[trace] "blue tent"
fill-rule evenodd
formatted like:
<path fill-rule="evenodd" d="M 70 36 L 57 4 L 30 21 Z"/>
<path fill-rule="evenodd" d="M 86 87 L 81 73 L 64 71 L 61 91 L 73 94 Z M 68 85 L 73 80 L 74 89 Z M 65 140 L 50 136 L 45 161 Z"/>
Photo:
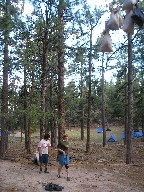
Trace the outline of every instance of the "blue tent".
<path fill-rule="evenodd" d="M 125 139 L 125 133 L 122 133 L 122 139 Z"/>
<path fill-rule="evenodd" d="M 112 135 L 108 138 L 107 142 L 117 142 L 118 141 L 116 137 L 113 135 Z"/>
<path fill-rule="evenodd" d="M 137 131 L 133 133 L 135 138 L 136 137 L 139 138 L 137 137 L 142 137 L 143 135 L 143 133 L 139 131 Z"/>
<path fill-rule="evenodd" d="M 103 131 L 103 129 L 102 128 L 98 128 L 97 131 L 97 133 L 102 133 Z"/>
<path fill-rule="evenodd" d="M 122 139 L 125 139 L 125 133 L 122 133 Z M 134 136 L 134 133 L 132 133 L 131 137 L 133 140 Z"/>

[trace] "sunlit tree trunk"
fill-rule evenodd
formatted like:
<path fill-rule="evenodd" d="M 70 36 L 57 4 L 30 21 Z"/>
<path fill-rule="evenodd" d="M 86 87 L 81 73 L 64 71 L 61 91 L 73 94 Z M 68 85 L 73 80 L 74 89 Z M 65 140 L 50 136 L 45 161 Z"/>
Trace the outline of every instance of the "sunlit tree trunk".
<path fill-rule="evenodd" d="M 59 24 L 58 29 L 59 34 L 58 51 L 58 140 L 61 140 L 62 138 L 62 136 L 65 131 L 65 123 L 64 100 L 64 22 L 63 18 L 64 6 L 64 0 L 59 0 L 58 13 Z"/>

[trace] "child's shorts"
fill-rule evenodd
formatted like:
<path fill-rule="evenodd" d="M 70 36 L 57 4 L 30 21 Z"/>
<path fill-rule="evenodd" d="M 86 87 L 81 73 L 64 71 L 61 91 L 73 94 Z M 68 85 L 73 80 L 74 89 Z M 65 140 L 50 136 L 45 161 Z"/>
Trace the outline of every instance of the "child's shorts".
<path fill-rule="evenodd" d="M 58 160 L 59 164 L 63 166 L 64 165 L 68 165 L 69 163 L 69 156 L 67 155 L 58 155 L 57 162 Z"/>
<path fill-rule="evenodd" d="M 40 163 L 44 163 L 44 164 L 48 163 L 48 159 L 49 155 L 47 154 L 41 154 L 43 155 L 39 157 L 39 159 Z"/>

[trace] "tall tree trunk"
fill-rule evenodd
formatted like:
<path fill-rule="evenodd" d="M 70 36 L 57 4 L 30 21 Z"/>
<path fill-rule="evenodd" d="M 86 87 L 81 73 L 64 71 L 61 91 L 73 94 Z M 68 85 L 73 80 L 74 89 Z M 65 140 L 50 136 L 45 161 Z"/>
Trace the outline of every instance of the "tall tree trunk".
<path fill-rule="evenodd" d="M 32 71 L 31 76 L 32 77 L 31 80 L 31 84 L 32 84 L 30 92 L 30 97 L 28 106 L 29 112 L 31 109 L 32 104 L 33 106 L 34 91 L 34 84 L 35 80 L 34 77 L 35 73 L 34 75 L 34 70 L 36 63 L 36 51 L 34 54 L 34 62 L 31 67 Z M 27 121 L 28 121 L 27 137 L 27 153 L 29 153 L 30 155 L 31 151 L 31 139 L 32 129 L 31 131 L 32 127 L 31 129 L 32 125 L 31 118 L 29 117 Z"/>
<path fill-rule="evenodd" d="M 103 56 L 102 61 L 102 121 L 103 135 L 103 147 L 105 147 L 106 143 L 106 134 L 105 121 L 106 121 L 105 114 L 105 105 L 104 90 L 104 64 L 103 66 L 104 60 L 104 52 L 103 54 L 102 58 Z"/>
<path fill-rule="evenodd" d="M 143 89 L 144 85 L 144 81 L 143 74 L 143 68 L 141 72 L 142 74 L 142 80 L 141 93 L 141 102 L 140 106 L 141 104 L 142 109 L 141 118 L 141 122 L 142 132 L 144 136 L 144 118 L 143 107 L 142 106 L 144 106 L 144 101 L 143 96 L 144 98 L 143 94 L 144 96 L 144 87 Z"/>
<path fill-rule="evenodd" d="M 127 90 L 128 88 L 126 83 L 125 92 L 125 118 L 124 122 L 125 120 L 124 131 L 124 144 L 125 146 L 127 142 L 126 141 L 126 134 L 128 123 L 128 96 L 127 98 L 128 91 Z M 125 68 L 125 81 L 127 81 L 127 77 L 126 70 Z"/>
<path fill-rule="evenodd" d="M 41 103 L 41 111 L 40 128 L 40 139 L 42 139 L 44 135 L 46 126 L 46 103 L 47 87 L 47 67 L 48 63 L 47 65 L 48 48 L 48 27 L 47 29 L 48 25 L 48 12 L 46 8 L 46 25 L 44 31 L 45 29 L 44 33 L 43 46 L 43 57 L 42 70 L 42 74 L 41 78 L 42 86 Z"/>
<path fill-rule="evenodd" d="M 89 71 L 88 69 L 89 73 L 89 79 L 88 84 L 89 88 L 88 93 L 88 110 L 87 125 L 87 139 L 86 148 L 86 152 L 89 152 L 90 150 L 90 134 L 91 118 L 91 79 L 92 63 L 92 29 L 93 31 L 92 26 L 91 24 L 90 37 L 90 44 L 89 59 Z"/>
<path fill-rule="evenodd" d="M 53 102 L 52 98 L 53 94 L 53 81 L 51 81 L 51 85 L 49 87 L 49 106 L 50 110 L 49 108 L 50 112 L 51 116 L 50 114 L 49 126 L 51 131 L 51 145 L 54 146 L 55 142 L 56 134 L 55 136 L 55 131 L 56 127 L 53 125 L 55 125 L 55 121 L 53 107 Z"/>
<path fill-rule="evenodd" d="M 59 0 L 58 12 L 59 26 L 59 36 L 58 53 L 58 140 L 61 140 L 63 135 L 65 131 L 65 123 L 64 100 L 64 23 L 63 19 L 64 5 L 64 0 Z"/>
<path fill-rule="evenodd" d="M 81 115 L 80 119 L 81 133 L 81 139 L 83 142 L 84 138 L 84 114 L 83 99 L 83 64 L 81 61 L 81 86 L 80 84 L 81 88 L 81 97 L 80 95 L 81 99 L 80 107 L 81 113 L 80 112 Z"/>
<path fill-rule="evenodd" d="M 28 63 L 25 63 L 24 68 L 24 124 L 25 138 L 25 149 L 29 148 L 28 147 L 27 144 L 28 146 L 28 127 L 27 112 L 27 89 L 26 74 L 26 64 Z M 27 52 L 26 54 L 26 59 L 27 57 Z M 21 136 L 21 140 L 22 142 L 22 138 Z M 21 132 L 22 134 L 22 129 Z M 27 59 L 26 60 L 27 62 Z"/>
<path fill-rule="evenodd" d="M 1 156 L 5 156 L 5 153 L 7 149 L 8 145 L 8 133 L 7 135 L 8 129 L 8 75 L 9 61 L 8 50 L 8 46 L 9 32 L 10 34 L 8 27 L 9 29 L 8 25 L 10 18 L 9 10 L 10 6 L 10 0 L 7 0 L 6 3 L 5 15 L 7 20 L 6 23 L 7 21 L 6 29 L 4 31 L 4 56 L 3 77 L 2 94 L 2 99 L 1 97 L 2 102 L 1 111 L 1 135 L 2 133 L 1 140 Z"/>
<path fill-rule="evenodd" d="M 126 148 L 126 164 L 130 164 L 132 160 L 132 145 L 131 138 L 133 126 L 133 74 L 132 57 L 132 34 L 128 34 L 128 124 L 126 134 L 126 138 L 127 136 L 126 141 L 127 143 Z"/>

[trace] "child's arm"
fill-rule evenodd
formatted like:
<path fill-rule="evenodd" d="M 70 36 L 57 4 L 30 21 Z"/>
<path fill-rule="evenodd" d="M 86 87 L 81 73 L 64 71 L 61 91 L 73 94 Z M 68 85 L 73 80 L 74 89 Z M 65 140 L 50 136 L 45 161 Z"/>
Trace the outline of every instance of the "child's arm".
<path fill-rule="evenodd" d="M 48 153 L 50 156 L 51 152 L 51 146 L 48 146 Z"/>

